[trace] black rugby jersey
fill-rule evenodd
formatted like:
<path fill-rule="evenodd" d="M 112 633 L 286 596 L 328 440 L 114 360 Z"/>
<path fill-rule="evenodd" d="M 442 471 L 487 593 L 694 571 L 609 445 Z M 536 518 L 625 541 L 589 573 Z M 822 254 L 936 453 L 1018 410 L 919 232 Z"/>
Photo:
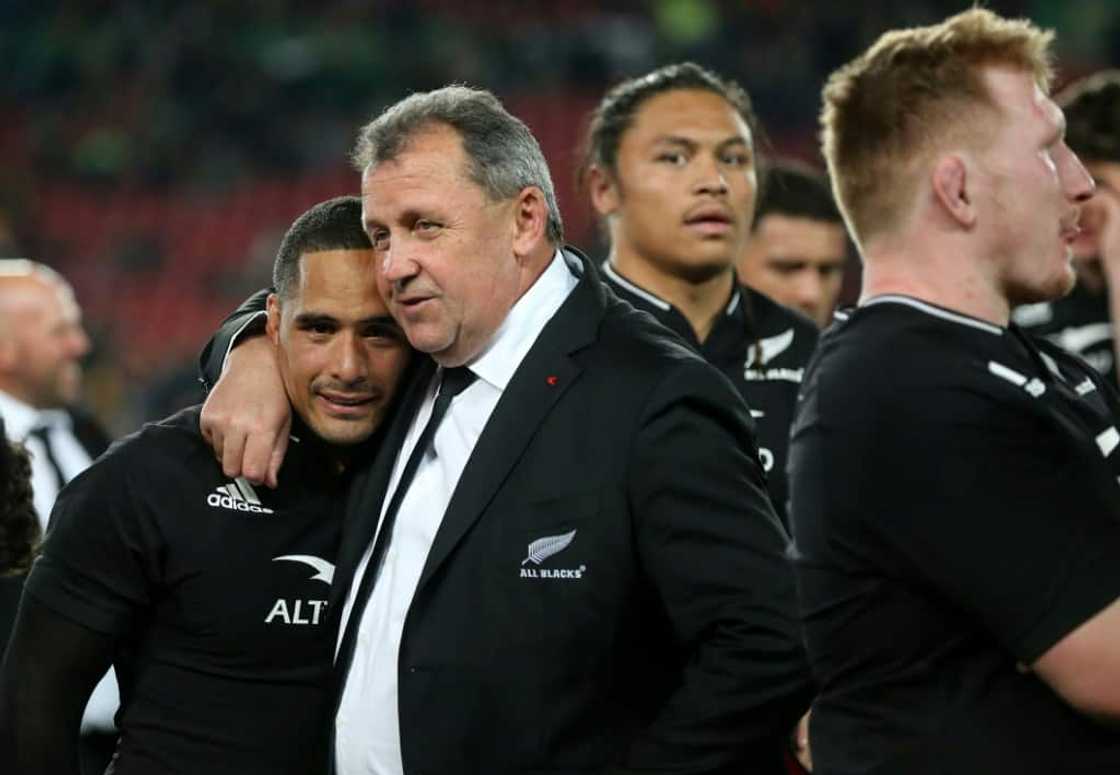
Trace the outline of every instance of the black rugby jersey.
<path fill-rule="evenodd" d="M 1043 337 L 1068 351 L 1078 355 L 1108 379 L 1113 386 L 1117 384 L 1117 373 L 1115 361 L 1113 327 L 1110 317 L 1107 292 L 1093 292 L 1079 283 L 1069 295 L 1058 300 L 1020 306 L 1013 311 L 1012 319 L 1024 329 L 1037 336 Z"/>
<path fill-rule="evenodd" d="M 147 773 L 314 773 L 326 762 L 326 733 L 329 727 L 328 685 L 338 620 L 327 607 L 341 527 L 344 479 L 328 468 L 322 442 L 296 424 L 277 491 L 226 478 L 198 430 L 198 406 L 151 425 L 119 443 L 65 489 L 52 515 L 52 531 L 25 587 L 37 601 L 85 627 L 117 638 L 116 668 L 122 693 L 115 775 Z"/>
<path fill-rule="evenodd" d="M 1120 771 L 1120 734 L 1077 714 L 1040 679 L 1023 668 L 1120 595 L 1120 435 L 1116 394 L 1103 378 L 1081 360 L 1013 325 L 1004 328 L 909 297 L 881 295 L 846 313 L 826 331 L 808 368 L 793 429 L 790 456 L 793 549 L 807 650 L 821 690 L 810 722 L 814 762 L 822 773 L 935 773 L 951 772 L 1078 773 Z"/>
<path fill-rule="evenodd" d="M 604 278 L 616 294 L 636 307 L 647 312 L 676 333 L 696 351 L 730 379 L 748 404 L 755 422 L 761 462 L 766 472 L 768 489 L 776 513 L 788 529 L 786 513 L 788 496 L 786 465 L 789 430 L 804 369 L 816 345 L 818 330 L 811 320 L 750 288 L 736 283 L 723 314 L 715 322 L 706 340 L 701 344 L 687 319 L 671 304 L 620 275 L 607 261 L 601 266 Z"/>

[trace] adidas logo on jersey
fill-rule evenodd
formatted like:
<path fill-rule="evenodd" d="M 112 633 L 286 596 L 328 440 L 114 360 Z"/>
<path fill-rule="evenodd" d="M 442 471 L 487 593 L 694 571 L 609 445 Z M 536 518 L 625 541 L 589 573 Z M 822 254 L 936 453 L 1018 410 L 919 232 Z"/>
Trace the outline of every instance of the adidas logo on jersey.
<path fill-rule="evenodd" d="M 207 498 L 207 504 L 214 508 L 222 508 L 236 511 L 269 514 L 275 513 L 272 509 L 263 506 L 251 484 L 241 476 L 226 485 L 219 486 Z"/>

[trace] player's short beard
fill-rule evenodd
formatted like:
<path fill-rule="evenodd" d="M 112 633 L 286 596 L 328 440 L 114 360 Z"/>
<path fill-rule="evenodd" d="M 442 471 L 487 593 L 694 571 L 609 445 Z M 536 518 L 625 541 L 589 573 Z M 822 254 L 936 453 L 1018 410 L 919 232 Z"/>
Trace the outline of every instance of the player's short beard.
<path fill-rule="evenodd" d="M 1005 294 L 1011 307 L 1042 302 L 1052 301 L 1065 297 L 1072 291 L 1076 284 L 1076 275 L 1071 266 L 1067 265 L 1067 271 L 1054 277 L 1044 285 L 1031 285 L 1010 281 L 1005 286 Z"/>

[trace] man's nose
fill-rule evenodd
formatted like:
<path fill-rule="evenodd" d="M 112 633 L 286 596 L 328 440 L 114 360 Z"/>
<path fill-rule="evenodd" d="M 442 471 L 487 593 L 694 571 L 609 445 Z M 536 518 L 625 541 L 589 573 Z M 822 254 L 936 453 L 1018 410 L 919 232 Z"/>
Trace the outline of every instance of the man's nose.
<path fill-rule="evenodd" d="M 367 376 L 367 366 L 362 338 L 354 332 L 346 331 L 337 336 L 332 352 L 331 369 L 334 378 L 346 384 L 352 384 L 358 382 Z"/>

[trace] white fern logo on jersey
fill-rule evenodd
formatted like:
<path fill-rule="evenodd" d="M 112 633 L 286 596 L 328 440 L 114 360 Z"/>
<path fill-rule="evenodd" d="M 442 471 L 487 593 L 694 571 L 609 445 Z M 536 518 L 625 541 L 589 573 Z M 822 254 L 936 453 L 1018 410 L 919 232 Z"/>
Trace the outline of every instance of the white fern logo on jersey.
<path fill-rule="evenodd" d="M 546 560 L 558 554 L 570 546 L 574 540 L 578 530 L 574 529 L 564 534 L 543 537 L 531 542 L 528 547 L 528 556 L 521 562 L 520 577 L 535 579 L 581 579 L 587 567 L 583 565 L 576 568 L 552 569 L 525 567 L 528 563 L 539 566 Z"/>
<path fill-rule="evenodd" d="M 242 477 L 238 477 L 226 485 L 218 486 L 207 498 L 207 504 L 214 508 L 222 508 L 235 511 L 265 514 L 273 514 L 273 510 L 262 505 L 259 498 L 251 484 Z"/>
<path fill-rule="evenodd" d="M 548 536 L 538 539 L 528 545 L 528 556 L 521 562 L 523 566 L 530 562 L 539 565 L 546 559 L 562 551 L 572 543 L 577 531 L 573 530 L 562 535 Z"/>
<path fill-rule="evenodd" d="M 747 369 L 755 365 L 756 361 L 761 365 L 767 364 L 790 347 L 794 339 L 795 329 L 791 328 L 784 332 L 771 337 L 759 339 L 757 348 L 750 348 L 746 364 Z"/>
<path fill-rule="evenodd" d="M 759 339 L 756 345 L 750 347 L 744 366 L 743 377 L 747 382 L 766 381 L 785 381 L 800 383 L 803 376 L 804 368 L 776 367 L 770 365 L 775 359 L 790 348 L 795 338 L 795 330 L 791 328 L 775 336 Z"/>

